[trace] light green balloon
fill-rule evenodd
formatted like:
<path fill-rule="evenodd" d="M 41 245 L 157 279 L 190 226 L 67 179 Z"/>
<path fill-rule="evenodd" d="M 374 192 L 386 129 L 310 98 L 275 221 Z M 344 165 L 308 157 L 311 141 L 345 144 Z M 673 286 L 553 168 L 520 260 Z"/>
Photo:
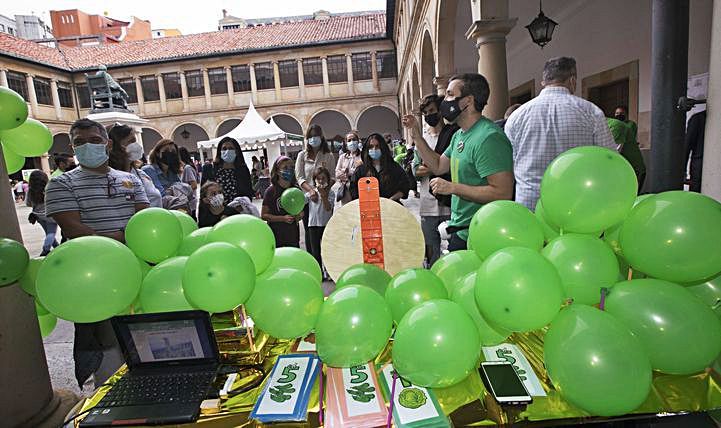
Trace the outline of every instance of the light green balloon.
<path fill-rule="evenodd" d="M 612 249 L 600 239 L 591 236 L 579 234 L 567 234 L 552 240 L 540 253 L 555 266 L 561 278 L 565 296 L 579 303 L 591 305 L 599 303 L 601 288 L 609 288 L 617 282 L 619 271 L 618 261 Z"/>
<path fill-rule="evenodd" d="M 208 243 L 207 238 L 208 233 L 212 230 L 212 227 L 204 227 L 198 229 L 191 232 L 183 238 L 177 252 L 177 256 L 189 256 L 198 249 L 207 243 Z"/>
<path fill-rule="evenodd" d="M 557 225 L 563 232 L 588 233 L 606 229 L 622 221 L 630 210 L 636 197 L 637 187 L 637 179 L 633 169 L 626 159 L 616 152 L 606 148 L 595 146 L 581 146 L 566 151 L 553 160 L 544 173 L 541 184 L 541 199 L 545 215 L 551 223 Z"/>
<path fill-rule="evenodd" d="M 252 294 L 246 304 L 246 309 L 257 327 L 272 336 L 281 339 L 292 339 L 306 336 L 314 327 L 323 301 L 323 294 L 320 284 L 310 275 L 305 272 L 293 269 L 280 269 L 267 272 L 259 276 Z"/>
<path fill-rule="evenodd" d="M 626 326 L 642 343 L 650 359 L 653 369 L 670 374 L 687 375 L 699 372 L 711 365 L 721 352 L 721 324 L 712 310 L 684 287 L 666 281 L 654 279 L 638 279 L 619 283 L 614 286 L 606 300 L 605 310 Z"/>
<path fill-rule="evenodd" d="M 710 279 L 699 284 L 687 285 L 686 289 L 702 300 L 707 306 L 711 307 L 719 318 L 721 318 L 721 275 L 714 278 Z"/>
<path fill-rule="evenodd" d="M 689 283 L 699 281 L 718 274 L 721 269 L 721 204 L 707 196 L 693 192 L 672 191 L 661 193 L 644 200 L 633 209 L 624 223 L 621 231 L 620 242 L 624 256 L 633 268 L 641 271 L 652 277 L 680 283 Z"/>
<path fill-rule="evenodd" d="M 416 385 L 435 388 L 449 387 L 462 381 L 473 371 L 477 369 L 480 357 L 481 343 L 476 326 L 470 316 L 456 303 L 446 300 L 430 300 L 422 303 L 411 309 L 403 318 L 396 329 L 392 354 L 393 365 L 399 375 Z"/>
<path fill-rule="evenodd" d="M 27 118 L 22 124 L 14 128 L 0 131 L 0 138 L 5 146 L 13 152 L 18 155 L 26 157 L 34 157 L 41 156 L 49 150 L 53 142 L 52 134 L 46 125 L 35 119 L 31 118 Z"/>
<path fill-rule="evenodd" d="M 621 249 L 620 242 L 620 233 L 623 222 L 620 222 L 604 231 L 603 236 L 603 240 L 607 242 L 611 247 L 615 253 L 622 256 L 623 253 Z M 633 207 L 637 206 L 640 202 L 654 195 L 655 194 L 646 194 L 642 195 L 639 195 L 634 202 Z"/>
<path fill-rule="evenodd" d="M 182 279 L 183 288 L 186 299 L 192 306 L 212 313 L 229 311 L 246 302 L 253 291 L 256 281 L 255 268 L 251 258 L 246 251 L 239 247 L 223 242 L 215 242 L 203 246 L 188 257 Z M 143 310 L 148 310 L 142 302 Z"/>
<path fill-rule="evenodd" d="M 320 283 L 322 282 L 322 273 L 321 268 L 316 259 L 309 252 L 293 247 L 282 247 L 275 249 L 273 260 L 267 270 L 275 270 L 285 268 L 297 269 L 305 272 L 309 274 Z"/>
<path fill-rule="evenodd" d="M 336 290 L 352 284 L 366 286 L 378 292 L 381 296 L 385 296 L 388 285 L 392 277 L 387 272 L 376 265 L 362 263 L 348 267 L 339 277 L 336 282 Z"/>
<path fill-rule="evenodd" d="M 40 316 L 49 314 L 50 312 L 36 300 L 33 302 L 35 303 L 36 311 L 37 315 Z"/>
<path fill-rule="evenodd" d="M 182 233 L 183 238 L 188 235 L 192 232 L 198 229 L 198 225 L 192 217 L 186 213 L 178 210 L 170 210 L 171 213 L 174 214 L 179 221 L 181 225 Z"/>
<path fill-rule="evenodd" d="M 245 250 L 251 257 L 255 266 L 256 275 L 266 270 L 271 263 L 274 255 L 275 247 L 275 238 L 272 231 L 266 222 L 256 217 L 244 214 L 230 216 L 218 222 L 207 235 L 207 242 L 226 242 L 237 246 Z"/>
<path fill-rule="evenodd" d="M 483 317 L 480 313 L 475 300 L 476 272 L 471 272 L 461 279 L 458 285 L 451 295 L 451 300 L 460 305 L 468 315 L 470 315 L 477 327 L 482 346 L 492 346 L 497 345 L 505 341 L 512 333 L 511 331 L 496 327 L 492 327 Z"/>
<path fill-rule="evenodd" d="M 386 346 L 390 337 L 393 324 L 392 315 L 383 298 L 371 289 L 367 287 L 358 285 L 349 285 L 331 294 L 321 306 L 315 329 L 315 337 L 318 355 L 324 363 L 332 367 L 350 367 L 367 363 L 375 358 Z"/>
<path fill-rule="evenodd" d="M 37 298 L 43 306 L 56 316 L 73 322 L 86 323 L 101 321 L 110 318 L 129 306 L 136 298 L 140 289 L 142 274 L 136 258 L 130 249 L 121 243 L 109 238 L 98 236 L 86 236 L 73 239 L 59 246 L 48 255 L 38 271 L 36 283 Z"/>
<path fill-rule="evenodd" d="M 480 266 L 482 261 L 473 250 L 460 250 L 451 252 L 439 258 L 431 267 L 431 271 L 442 280 L 449 296 L 451 295 L 456 288 L 462 284 L 463 278 L 472 272 L 475 272 Z"/>
<path fill-rule="evenodd" d="M 298 214 L 303 211 L 305 204 L 305 196 L 301 190 L 296 187 L 290 187 L 283 192 L 281 196 L 280 203 L 281 207 L 289 214 L 294 216 Z"/>
<path fill-rule="evenodd" d="M 474 214 L 469 227 L 469 240 L 472 244 L 474 250 L 480 259 L 484 259 L 496 251 L 508 247 L 526 247 L 538 251 L 543 247 L 544 235 L 542 227 L 531 211 L 521 204 L 511 201 L 499 200 L 485 204 Z"/>
<path fill-rule="evenodd" d="M 135 258 L 137 259 L 140 269 L 141 269 L 141 273 L 143 278 L 148 274 L 152 267 L 147 263 L 143 260 L 138 257 Z"/>
<path fill-rule="evenodd" d="M 184 294 L 182 280 L 185 267 L 188 257 L 172 257 L 153 267 L 144 278 L 141 287 L 139 296 L 140 304 L 146 313 L 183 311 L 196 309 L 187 300 Z"/>
<path fill-rule="evenodd" d="M 550 325 L 544 340 L 544 363 L 553 384 L 565 400 L 594 416 L 615 416 L 630 413 L 644 403 L 651 389 L 652 372 L 650 363 L 641 343 L 630 331 L 610 314 L 589 306 L 575 303 L 563 309 Z"/>
<path fill-rule="evenodd" d="M 393 277 L 388 285 L 385 295 L 385 300 L 391 311 L 395 322 L 399 323 L 405 314 L 412 308 L 425 301 L 436 299 L 448 299 L 448 293 L 442 281 L 434 273 L 429 270 L 418 268 L 410 268 L 400 272 Z"/>
<path fill-rule="evenodd" d="M 28 116 L 28 106 L 24 99 L 17 92 L 5 87 L 0 87 L 0 130 L 5 130 L 15 128 L 25 122 Z"/>
<path fill-rule="evenodd" d="M 168 210 L 161 208 L 151 207 L 140 211 L 133 215 L 126 226 L 125 235 L 127 246 L 140 258 L 151 263 L 158 263 L 176 254 L 183 237 L 181 224 L 177 217 Z"/>
<path fill-rule="evenodd" d="M 22 244 L 13 240 L 5 238 L 0 238 L 0 287 L 12 284 L 21 278 L 25 274 L 29 261 L 29 254 Z"/>
<path fill-rule="evenodd" d="M 2 143 L 2 150 L 6 168 L 8 174 L 13 174 L 21 170 L 25 163 L 25 157 L 18 155 L 8 148 Z"/>
<path fill-rule="evenodd" d="M 523 247 L 510 247 L 498 251 L 485 260 L 477 272 L 475 292 L 476 303 L 482 316 L 493 325 L 510 331 L 525 332 L 539 329 L 550 323 L 560 309 L 564 296 L 561 279 L 555 267 L 537 251 Z"/>
<path fill-rule="evenodd" d="M 544 237 L 545 242 L 549 242 L 559 236 L 559 230 L 558 226 L 551 224 L 547 218 L 543 206 L 541 199 L 538 199 L 536 206 L 534 215 L 541 225 L 543 231 Z"/>
<path fill-rule="evenodd" d="M 25 272 L 21 278 L 19 279 L 19 283 L 22 289 L 28 294 L 32 296 L 36 296 L 36 285 L 37 273 L 45 258 L 43 257 L 30 258 Z"/>
<path fill-rule="evenodd" d="M 37 316 L 40 329 L 41 335 L 44 339 L 45 338 L 50 335 L 54 330 L 57 324 L 57 317 L 54 315 L 49 313 L 47 314 Z"/>

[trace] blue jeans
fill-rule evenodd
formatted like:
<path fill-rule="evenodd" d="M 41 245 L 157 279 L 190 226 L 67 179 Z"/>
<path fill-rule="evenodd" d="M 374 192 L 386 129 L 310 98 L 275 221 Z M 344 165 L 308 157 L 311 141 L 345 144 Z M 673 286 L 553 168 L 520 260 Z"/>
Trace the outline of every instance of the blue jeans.
<path fill-rule="evenodd" d="M 441 238 L 437 228 L 441 223 L 450 219 L 450 216 L 421 216 L 421 226 L 424 237 L 426 258 L 429 268 L 441 256 Z"/>
<path fill-rule="evenodd" d="M 51 220 L 45 220 L 38 217 L 38 222 L 41 226 L 45 233 L 45 237 L 43 245 L 43 255 L 47 254 L 54 247 L 59 246 L 55 239 L 58 226 L 56 222 Z"/>

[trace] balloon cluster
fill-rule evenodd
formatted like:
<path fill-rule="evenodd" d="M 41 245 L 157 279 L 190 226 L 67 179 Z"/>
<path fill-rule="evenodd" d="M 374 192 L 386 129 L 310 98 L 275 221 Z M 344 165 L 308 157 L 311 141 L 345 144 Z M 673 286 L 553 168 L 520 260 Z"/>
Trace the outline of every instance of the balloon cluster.
<path fill-rule="evenodd" d="M 8 88 L 0 87 L 0 138 L 5 165 L 9 175 L 21 170 L 25 163 L 25 157 L 32 157 L 41 156 L 49 150 L 53 142 L 52 135 L 48 128 L 39 121 L 28 117 L 28 106 L 24 99 L 16 92 Z"/>

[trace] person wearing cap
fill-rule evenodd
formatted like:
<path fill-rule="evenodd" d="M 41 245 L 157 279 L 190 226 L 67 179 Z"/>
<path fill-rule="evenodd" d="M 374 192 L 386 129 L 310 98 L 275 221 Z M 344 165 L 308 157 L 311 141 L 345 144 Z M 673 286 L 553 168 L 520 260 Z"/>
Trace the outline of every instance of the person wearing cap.
<path fill-rule="evenodd" d="M 143 185 L 151 207 L 158 207 L 162 208 L 162 196 L 150 177 L 138 167 L 142 166 L 142 159 L 144 152 L 142 145 L 138 143 L 132 128 L 127 125 L 117 123 L 108 128 L 108 136 L 112 142 L 112 146 L 109 155 L 109 166 L 114 169 L 132 173 L 138 177 Z"/>

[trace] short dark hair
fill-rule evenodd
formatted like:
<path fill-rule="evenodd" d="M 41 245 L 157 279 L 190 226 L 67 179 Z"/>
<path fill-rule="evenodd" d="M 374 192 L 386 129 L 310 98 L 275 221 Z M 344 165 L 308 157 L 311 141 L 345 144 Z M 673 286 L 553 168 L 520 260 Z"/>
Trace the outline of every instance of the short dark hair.
<path fill-rule="evenodd" d="M 434 104 L 438 110 L 440 107 L 440 105 L 443 99 L 442 97 L 436 94 L 427 95 L 420 100 L 420 105 L 419 109 L 421 113 L 428 107 L 432 104 Z"/>
<path fill-rule="evenodd" d="M 460 80 L 464 83 L 461 89 L 461 98 L 470 95 L 474 96 L 474 106 L 477 111 L 481 112 L 487 103 L 490 93 L 490 88 L 487 80 L 483 75 L 476 73 L 466 73 L 452 76 L 449 82 L 455 80 Z"/>
<path fill-rule="evenodd" d="M 72 125 L 69 132 L 71 136 L 75 130 L 80 129 L 93 129 L 93 128 L 97 129 L 104 138 L 107 139 L 109 138 L 106 128 L 100 123 L 86 118 L 81 118 L 83 119 L 76 120 Z"/>
<path fill-rule="evenodd" d="M 188 165 L 192 165 L 192 160 L 189 152 L 188 149 L 182 146 L 178 146 L 178 154 L 181 161 Z"/>
<path fill-rule="evenodd" d="M 624 112 L 628 113 L 628 109 L 626 105 L 617 105 L 614 110 L 619 109 L 619 108 L 623 110 Z"/>
<path fill-rule="evenodd" d="M 577 75 L 576 60 L 571 57 L 557 57 L 549 59 L 545 64 L 543 71 L 543 80 L 546 84 L 551 83 L 558 83 L 567 81 L 570 78 Z"/>
<path fill-rule="evenodd" d="M 61 162 L 63 162 L 67 163 L 73 156 L 67 153 L 54 153 L 53 156 L 53 160 L 56 166 Z"/>

